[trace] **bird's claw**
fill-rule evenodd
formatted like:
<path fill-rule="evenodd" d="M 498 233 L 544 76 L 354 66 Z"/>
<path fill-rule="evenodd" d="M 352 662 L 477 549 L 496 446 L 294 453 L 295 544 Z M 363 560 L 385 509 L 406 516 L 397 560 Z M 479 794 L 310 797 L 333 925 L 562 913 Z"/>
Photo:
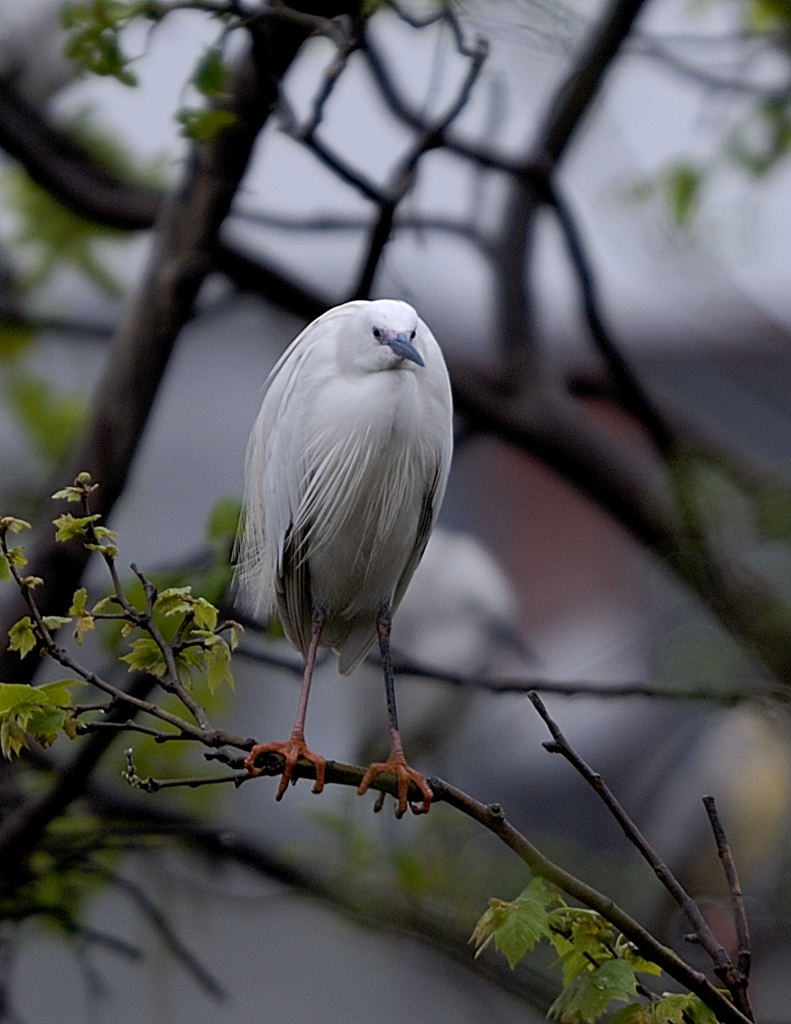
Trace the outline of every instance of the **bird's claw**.
<path fill-rule="evenodd" d="M 324 787 L 326 764 L 325 759 L 307 747 L 304 738 L 292 736 L 287 741 L 281 742 L 277 741 L 254 745 L 245 759 L 244 765 L 250 775 L 255 776 L 262 774 L 262 769 L 255 764 L 261 754 L 272 753 L 280 755 L 285 761 L 275 800 L 281 800 L 290 782 L 295 783 L 297 779 L 292 779 L 293 769 L 301 757 L 314 765 L 316 772 L 316 778 L 312 793 L 320 793 Z"/>
<path fill-rule="evenodd" d="M 397 790 L 397 803 L 394 816 L 399 819 L 405 814 L 408 806 L 415 815 L 428 813 L 434 795 L 424 776 L 412 767 L 402 758 L 391 758 L 384 762 L 375 762 L 369 765 L 358 788 L 358 794 L 362 795 L 367 791 L 377 775 L 385 773 L 395 775 Z M 408 793 L 411 782 L 415 784 L 422 794 L 423 800 L 418 804 L 409 800 Z M 380 811 L 383 805 L 384 794 L 380 794 L 374 806 L 375 813 Z"/>

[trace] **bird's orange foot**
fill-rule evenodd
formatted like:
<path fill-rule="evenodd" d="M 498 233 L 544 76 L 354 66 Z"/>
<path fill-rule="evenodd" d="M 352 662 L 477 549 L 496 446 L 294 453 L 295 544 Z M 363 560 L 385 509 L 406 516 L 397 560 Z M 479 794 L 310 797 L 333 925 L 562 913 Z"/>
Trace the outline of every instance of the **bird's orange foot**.
<path fill-rule="evenodd" d="M 326 760 L 308 748 L 303 738 L 298 736 L 291 736 L 286 742 L 271 742 L 264 744 L 256 744 L 250 751 L 244 762 L 246 769 L 251 776 L 261 775 L 261 769 L 256 766 L 256 760 L 261 754 L 270 753 L 276 753 L 282 756 L 285 760 L 282 774 L 276 795 L 277 801 L 282 798 L 291 780 L 294 767 L 299 759 L 303 758 L 313 764 L 316 770 L 316 780 L 311 792 L 318 793 L 323 791 L 326 765 Z"/>
<path fill-rule="evenodd" d="M 406 812 L 408 805 L 414 814 L 428 813 L 434 795 L 425 778 L 421 773 L 414 769 L 402 757 L 390 757 L 386 762 L 376 762 L 369 765 L 358 788 L 358 794 L 362 795 L 367 791 L 376 776 L 383 773 L 395 775 L 397 786 L 397 806 L 395 812 L 396 818 L 401 818 Z M 423 798 L 421 805 L 413 803 L 408 800 L 408 794 L 410 783 L 414 783 L 422 794 Z M 378 811 L 381 807 L 381 802 L 374 808 Z"/>

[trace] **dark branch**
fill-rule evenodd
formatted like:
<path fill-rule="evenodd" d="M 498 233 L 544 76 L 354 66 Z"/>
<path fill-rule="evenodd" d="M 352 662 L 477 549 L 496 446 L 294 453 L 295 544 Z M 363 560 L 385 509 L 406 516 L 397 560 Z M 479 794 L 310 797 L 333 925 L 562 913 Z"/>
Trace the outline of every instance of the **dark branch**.
<path fill-rule="evenodd" d="M 729 890 L 738 945 L 736 964 L 723 979 L 732 995 L 735 1004 L 752 1020 L 753 1014 L 748 995 L 748 986 L 751 963 L 750 935 L 745 910 L 742 890 L 732 853 L 713 796 L 703 796 L 703 802 L 710 822 Z"/>
<path fill-rule="evenodd" d="M 278 84 L 305 39 L 305 31 L 285 22 L 262 22 L 253 33 L 249 50 L 240 61 L 229 89 L 228 107 L 236 116 L 236 121 L 206 144 L 195 148 L 181 183 L 160 212 L 155 247 L 150 256 L 148 268 L 114 340 L 80 450 L 76 453 L 73 475 L 87 468 L 103 484 L 96 510 L 106 519 L 124 487 L 142 433 L 180 330 L 191 316 L 198 290 L 210 269 L 220 229 L 231 207 L 259 133 L 277 99 Z M 37 574 L 48 580 L 48 589 L 40 604 L 47 613 L 67 607 L 84 570 L 87 554 L 81 547 L 55 544 L 49 531 L 39 533 L 32 561 Z M 0 655 L 0 677 L 30 678 L 33 664 L 11 665 Z M 19 616 L 17 604 L 0 630 L 2 636 Z M 347 9 L 339 3 L 337 11 Z"/>
<path fill-rule="evenodd" d="M 721 943 L 717 940 L 694 899 L 689 895 L 669 868 L 650 845 L 645 837 L 599 774 L 589 767 L 571 746 L 537 694 L 529 693 L 529 698 L 554 739 L 544 745 L 549 752 L 561 754 L 593 789 L 603 802 L 628 839 L 651 867 L 661 883 L 689 920 L 693 928 L 695 938 L 710 957 L 716 974 L 724 981 L 732 976 L 733 966 L 730 958 Z"/>

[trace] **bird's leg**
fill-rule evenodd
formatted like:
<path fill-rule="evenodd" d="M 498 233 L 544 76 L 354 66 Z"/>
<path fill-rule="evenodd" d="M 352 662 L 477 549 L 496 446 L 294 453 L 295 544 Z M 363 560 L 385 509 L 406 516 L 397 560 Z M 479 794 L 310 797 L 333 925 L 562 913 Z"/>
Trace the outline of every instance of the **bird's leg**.
<path fill-rule="evenodd" d="M 308 748 L 305 741 L 304 730 L 305 720 L 314 667 L 322 629 L 326 615 L 322 612 L 316 609 L 313 613 L 311 639 L 307 654 L 296 718 L 289 739 L 284 742 L 270 742 L 253 746 L 245 760 L 245 766 L 251 775 L 261 774 L 255 763 L 259 755 L 274 752 L 284 756 L 285 763 L 276 796 L 277 801 L 282 798 L 291 780 L 294 767 L 300 758 L 304 758 L 314 764 L 316 771 L 316 779 L 312 792 L 319 793 L 323 790 L 326 764 L 325 759 Z"/>
<path fill-rule="evenodd" d="M 385 683 L 389 729 L 390 749 L 388 759 L 384 762 L 374 762 L 367 768 L 357 792 L 361 794 L 366 792 L 376 775 L 383 773 L 395 774 L 397 783 L 397 797 L 396 818 L 402 818 L 409 804 L 414 814 L 428 813 L 433 797 L 433 793 L 424 776 L 407 764 L 404 754 L 398 724 L 395 695 L 394 679 L 390 649 L 390 637 L 391 617 L 389 607 L 381 609 L 377 616 L 377 631 Z M 408 792 L 410 783 L 414 783 L 423 795 L 423 802 L 418 805 L 408 802 Z"/>

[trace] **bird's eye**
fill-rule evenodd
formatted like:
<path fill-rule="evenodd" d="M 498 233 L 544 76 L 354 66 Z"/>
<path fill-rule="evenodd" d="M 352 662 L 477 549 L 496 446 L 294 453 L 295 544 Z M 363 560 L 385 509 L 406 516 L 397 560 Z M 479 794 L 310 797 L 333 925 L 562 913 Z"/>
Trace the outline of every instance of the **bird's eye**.
<path fill-rule="evenodd" d="M 416 336 L 416 330 L 413 329 L 411 332 L 410 337 L 411 340 L 414 340 Z"/>
<path fill-rule="evenodd" d="M 374 327 L 372 330 L 373 335 L 376 339 L 380 339 L 381 337 L 381 331 L 378 327 Z"/>

